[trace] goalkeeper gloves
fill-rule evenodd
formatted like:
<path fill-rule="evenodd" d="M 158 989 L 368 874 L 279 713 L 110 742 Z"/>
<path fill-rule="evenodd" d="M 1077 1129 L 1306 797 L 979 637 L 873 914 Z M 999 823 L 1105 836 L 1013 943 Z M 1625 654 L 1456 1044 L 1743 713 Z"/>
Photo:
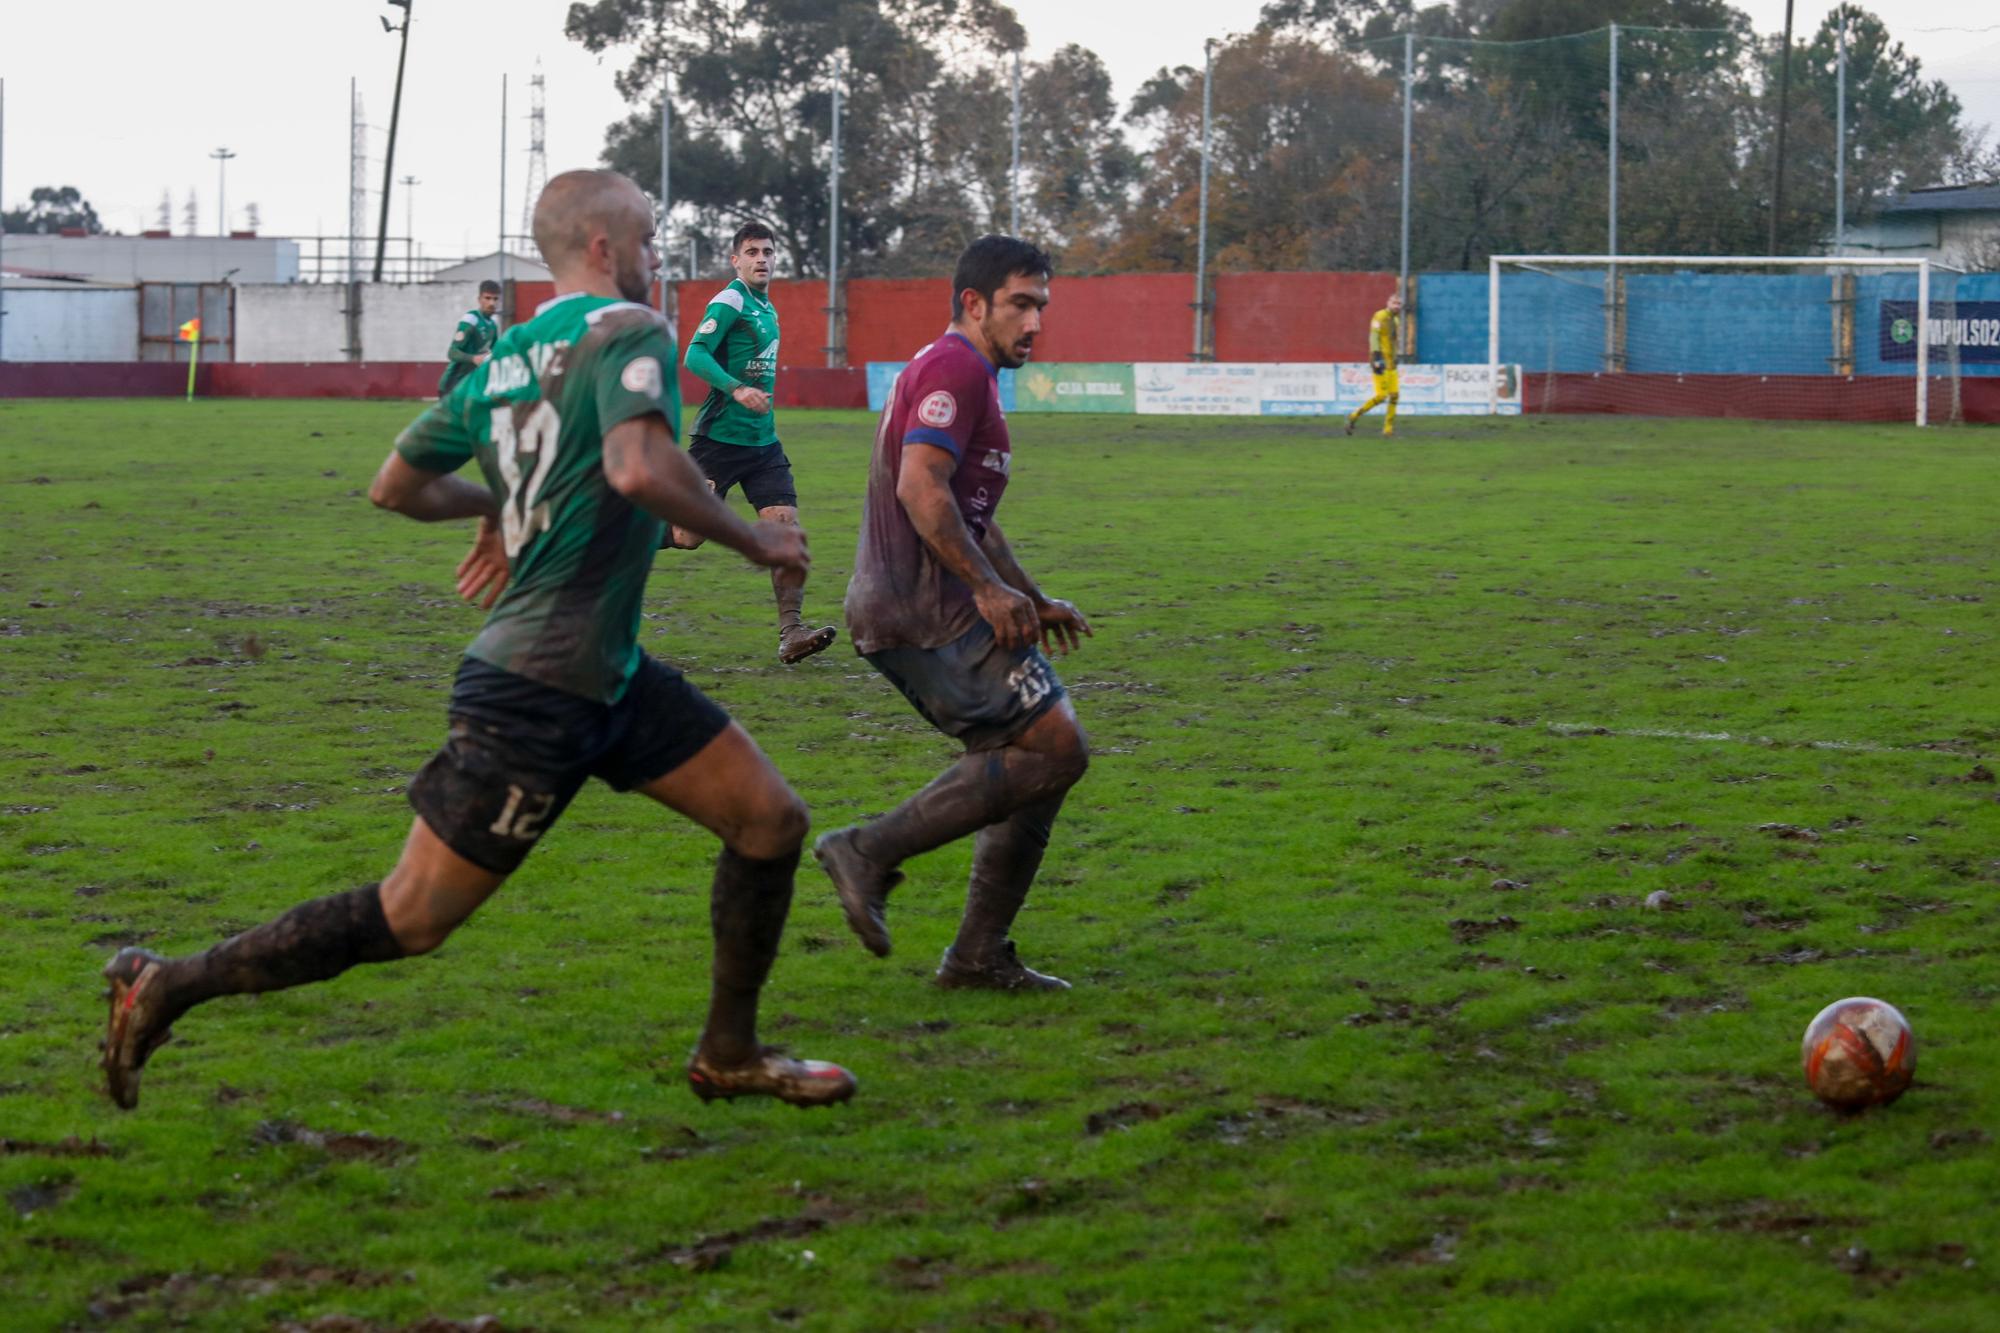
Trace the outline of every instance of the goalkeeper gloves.
<path fill-rule="evenodd" d="M 1377 354 L 1371 358 L 1370 364 L 1372 372 L 1379 375 L 1386 372 L 1386 363 L 1384 359 L 1381 355 Z"/>

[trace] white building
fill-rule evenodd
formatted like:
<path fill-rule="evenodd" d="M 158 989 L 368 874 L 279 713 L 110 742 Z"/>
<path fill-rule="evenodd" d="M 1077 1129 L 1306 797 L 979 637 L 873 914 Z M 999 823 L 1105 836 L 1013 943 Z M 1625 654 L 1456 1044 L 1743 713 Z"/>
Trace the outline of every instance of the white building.
<path fill-rule="evenodd" d="M 297 242 L 279 238 L 220 236 L 8 234 L 0 254 L 8 268 L 71 275 L 98 282 L 260 283 L 293 282 L 300 278 L 300 254 Z"/>
<path fill-rule="evenodd" d="M 488 279 L 499 280 L 501 276 L 499 265 L 499 253 L 495 252 L 440 269 L 430 275 L 427 281 L 442 282 L 475 281 Z M 505 277 L 511 281 L 552 281 L 551 271 L 537 259 L 508 252 Z"/>
<path fill-rule="evenodd" d="M 1911 259 L 1930 259 L 1969 271 L 2000 269 L 2000 181 L 1970 185 L 1930 187 L 1909 192 L 1891 201 L 1872 217 L 1847 231 L 1845 253 Z"/>

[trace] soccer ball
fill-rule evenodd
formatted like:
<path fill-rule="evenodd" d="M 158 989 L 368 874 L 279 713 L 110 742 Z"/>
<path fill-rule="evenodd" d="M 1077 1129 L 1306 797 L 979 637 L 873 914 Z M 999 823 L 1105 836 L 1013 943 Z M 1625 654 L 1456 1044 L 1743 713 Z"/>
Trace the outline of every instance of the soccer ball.
<path fill-rule="evenodd" d="M 1802 1043 L 1802 1062 L 1806 1083 L 1820 1100 L 1841 1109 L 1858 1109 L 1891 1103 L 1910 1085 L 1917 1063 L 1914 1035 L 1906 1019 L 1893 1005 L 1868 997 L 1850 997 L 1826 1006 L 1809 1024 Z"/>

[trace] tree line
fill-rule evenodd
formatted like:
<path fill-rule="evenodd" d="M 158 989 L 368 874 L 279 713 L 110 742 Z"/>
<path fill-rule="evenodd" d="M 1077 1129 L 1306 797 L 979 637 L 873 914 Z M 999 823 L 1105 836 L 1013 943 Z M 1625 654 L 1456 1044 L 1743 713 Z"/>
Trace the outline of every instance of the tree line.
<path fill-rule="evenodd" d="M 1410 265 L 1414 269 L 1482 268 L 1489 253 L 1602 250 L 1608 237 L 1611 99 L 1609 24 L 1618 24 L 1618 242 L 1623 253 L 1762 254 L 1770 238 L 1783 40 L 1754 35 L 1747 15 L 1721 0 L 1465 0 L 1422 7 L 1395 0 L 1272 0 L 1255 31 L 1219 40 L 1212 53 L 1209 255 L 1218 270 L 1390 269 L 1398 266 L 1405 32 L 1413 73 Z M 660 91 L 672 79 L 672 189 L 681 211 L 712 244 L 751 218 L 772 226 L 799 275 L 825 272 L 834 72 L 842 70 L 841 266 L 852 275 L 936 274 L 970 238 L 1009 222 L 1012 64 L 1027 42 L 1019 17 L 998 0 L 580 0 L 569 8 L 565 32 L 593 52 L 628 56 L 617 85 L 634 111 L 608 130 L 605 161 L 644 182 L 658 179 Z M 1101 57 L 1073 43 L 1021 67 L 1021 231 L 1055 251 L 1065 273 L 1191 270 L 1195 261 L 1204 72 L 1196 63 L 1161 69 L 1121 106 Z M 1833 230 L 1837 38 L 1847 43 L 1846 217 L 1852 222 L 1904 188 L 2000 175 L 2000 155 L 1874 13 L 1848 5 L 1792 42 L 1778 253 L 1818 253 Z"/>

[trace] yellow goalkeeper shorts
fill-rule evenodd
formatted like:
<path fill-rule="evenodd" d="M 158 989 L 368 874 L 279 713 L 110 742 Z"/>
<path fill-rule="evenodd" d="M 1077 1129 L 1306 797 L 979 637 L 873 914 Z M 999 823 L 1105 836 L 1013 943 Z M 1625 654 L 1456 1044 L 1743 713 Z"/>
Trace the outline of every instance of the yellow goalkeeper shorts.
<path fill-rule="evenodd" d="M 1385 397 L 1399 395 L 1399 372 L 1393 368 L 1383 372 L 1372 374 L 1373 391 L 1376 396 Z"/>

